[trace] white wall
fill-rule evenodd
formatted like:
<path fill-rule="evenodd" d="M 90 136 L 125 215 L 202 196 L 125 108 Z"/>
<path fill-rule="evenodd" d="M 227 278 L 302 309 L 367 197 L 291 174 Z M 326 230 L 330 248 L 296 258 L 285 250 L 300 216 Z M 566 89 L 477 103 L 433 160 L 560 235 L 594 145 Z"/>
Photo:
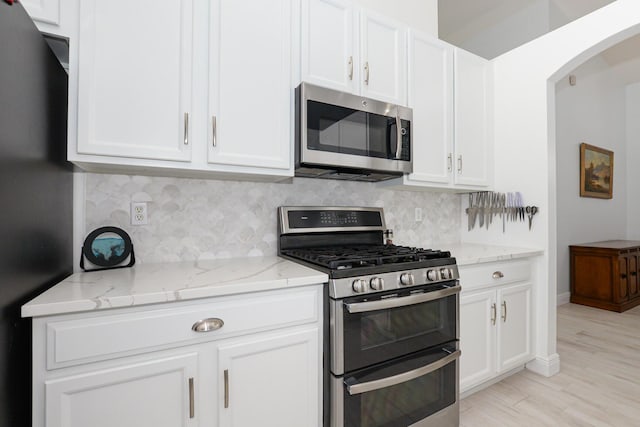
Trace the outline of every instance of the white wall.
<path fill-rule="evenodd" d="M 556 186 L 555 83 L 582 63 L 619 42 L 640 32 L 640 3 L 636 0 L 618 0 L 596 11 L 492 60 L 494 73 L 495 188 L 501 191 L 522 191 L 526 198 L 540 207 L 534 230 L 530 232 L 524 223 L 504 234 L 496 229 L 474 234 L 462 231 L 463 241 L 517 245 L 543 248 L 545 253 L 537 267 L 538 281 L 535 291 L 536 315 L 536 340 L 535 344 L 536 360 L 527 367 L 547 375 L 559 371 L 559 358 L 556 352 L 557 235 L 556 200 Z"/>
<path fill-rule="evenodd" d="M 418 29 L 434 36 L 438 38 L 438 9 L 437 0 L 396 0 L 392 1 L 386 0 L 359 0 L 358 3 L 365 7 L 407 24 L 409 26 Z"/>
<path fill-rule="evenodd" d="M 640 184 L 640 168 L 637 166 L 640 160 L 640 82 L 626 87 L 626 127 L 627 149 L 627 157 L 629 160 L 627 166 L 628 197 L 627 210 L 627 239 L 636 240 L 640 240 L 640 196 L 639 192 Z"/>
<path fill-rule="evenodd" d="M 578 77 L 576 86 L 569 86 L 568 78 L 563 78 L 556 86 L 556 149 L 557 215 L 557 293 L 564 296 L 569 290 L 569 245 L 605 240 L 625 238 L 627 225 L 627 183 L 626 162 L 627 156 L 625 130 L 625 90 L 615 71 L 599 55 L 570 73 Z M 579 146 L 581 142 L 612 150 L 614 155 L 613 200 L 579 197 Z"/>

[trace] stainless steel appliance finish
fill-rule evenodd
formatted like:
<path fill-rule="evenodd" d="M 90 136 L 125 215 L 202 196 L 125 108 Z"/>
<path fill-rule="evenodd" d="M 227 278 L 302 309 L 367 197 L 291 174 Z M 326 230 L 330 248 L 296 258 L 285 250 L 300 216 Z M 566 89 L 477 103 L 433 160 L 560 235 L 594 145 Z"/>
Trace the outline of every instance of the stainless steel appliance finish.
<path fill-rule="evenodd" d="M 366 181 L 374 182 L 393 178 L 412 172 L 412 134 L 411 130 L 412 110 L 406 107 L 374 100 L 305 83 L 296 88 L 296 176 Z M 317 144 L 312 143 L 311 132 L 315 135 Z M 310 117 L 314 117 L 313 124 Z"/>
<path fill-rule="evenodd" d="M 325 355 L 324 359 L 325 393 L 324 427 L 357 427 L 375 425 L 438 427 L 456 427 L 459 421 L 459 347 L 459 275 L 455 259 L 447 252 L 382 244 L 387 229 L 382 208 L 344 207 L 282 207 L 278 209 L 279 255 L 326 272 L 329 278 L 325 300 Z"/>

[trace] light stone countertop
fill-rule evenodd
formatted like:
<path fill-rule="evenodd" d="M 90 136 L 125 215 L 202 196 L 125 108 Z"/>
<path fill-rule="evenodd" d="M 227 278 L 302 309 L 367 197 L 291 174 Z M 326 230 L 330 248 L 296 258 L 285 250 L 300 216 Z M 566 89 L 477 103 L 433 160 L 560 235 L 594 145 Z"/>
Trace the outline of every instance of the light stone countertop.
<path fill-rule="evenodd" d="M 508 260 L 542 255 L 545 252 L 541 249 L 500 246 L 469 243 L 454 243 L 440 245 L 439 249 L 450 251 L 453 257 L 455 257 L 458 265 L 461 266 L 489 262 Z"/>
<path fill-rule="evenodd" d="M 134 267 L 94 272 L 75 273 L 22 306 L 22 317 L 31 317 L 115 308 L 245 293 L 324 283 L 329 279 L 326 274 L 276 256 L 266 257 L 251 257 L 188 262 L 138 264 Z M 498 246 L 466 243 L 442 244 L 438 249 L 450 251 L 460 266 L 541 255 L 545 251 L 538 249 Z"/>
<path fill-rule="evenodd" d="M 133 267 L 94 272 L 75 273 L 22 306 L 22 317 L 31 317 L 115 308 L 245 293 L 324 283 L 329 279 L 326 274 L 276 256 L 270 257 L 254 257 L 188 262 L 139 264 Z"/>

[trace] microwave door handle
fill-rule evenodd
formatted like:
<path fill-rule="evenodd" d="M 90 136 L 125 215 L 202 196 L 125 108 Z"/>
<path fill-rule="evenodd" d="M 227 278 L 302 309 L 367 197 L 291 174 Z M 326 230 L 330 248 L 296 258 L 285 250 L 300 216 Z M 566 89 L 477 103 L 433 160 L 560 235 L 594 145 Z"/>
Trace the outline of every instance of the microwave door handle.
<path fill-rule="evenodd" d="M 350 313 L 359 313 L 394 308 L 427 302 L 439 299 L 459 293 L 461 288 L 460 284 L 452 287 L 436 291 L 418 294 L 414 294 L 406 297 L 390 298 L 382 300 L 360 303 L 349 303 L 345 304 L 346 310 Z"/>
<path fill-rule="evenodd" d="M 396 115 L 395 119 L 396 123 L 396 148 L 395 159 L 400 159 L 401 157 L 402 145 L 402 131 L 401 120 L 399 115 Z"/>
<path fill-rule="evenodd" d="M 409 381 L 437 370 L 458 359 L 461 354 L 461 350 L 457 350 L 450 353 L 446 356 L 426 366 L 422 367 L 390 377 L 359 384 L 346 385 L 347 390 L 350 395 L 356 395 L 389 387 Z"/>

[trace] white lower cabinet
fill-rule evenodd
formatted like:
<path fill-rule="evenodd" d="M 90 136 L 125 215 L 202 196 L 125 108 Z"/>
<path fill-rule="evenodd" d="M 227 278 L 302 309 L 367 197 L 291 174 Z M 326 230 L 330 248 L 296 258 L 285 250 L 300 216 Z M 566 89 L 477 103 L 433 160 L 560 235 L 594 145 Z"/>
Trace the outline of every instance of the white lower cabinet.
<path fill-rule="evenodd" d="M 190 417 L 189 385 L 198 377 L 198 360 L 197 353 L 186 354 L 136 363 L 126 363 L 116 367 L 98 370 L 45 381 L 46 407 L 46 426 L 51 427 L 126 427 L 149 426 L 161 427 L 194 426 L 198 425 L 195 417 Z"/>
<path fill-rule="evenodd" d="M 320 351 L 317 340 L 318 328 L 302 329 L 267 335 L 261 335 L 223 342 L 218 347 L 218 365 L 219 387 L 222 397 L 219 401 L 219 427 L 251 427 L 255 426 L 274 427 L 314 427 L 319 424 L 318 403 L 321 397 L 318 393 L 319 357 Z"/>
<path fill-rule="evenodd" d="M 465 269 L 462 265 L 460 271 L 462 290 L 460 301 L 460 347 L 462 351 L 460 362 L 460 391 L 465 392 L 511 370 L 522 366 L 533 358 L 532 343 L 532 285 L 529 278 L 530 267 L 528 263 L 523 261 L 514 264 L 504 263 L 490 263 Z M 469 286 L 465 287 L 467 277 Z"/>
<path fill-rule="evenodd" d="M 33 324 L 33 427 L 191 427 L 198 426 L 243 427 L 265 426 L 282 427 L 314 427 L 321 424 L 322 392 L 322 285 L 208 299 L 197 302 L 179 302 L 125 309 L 105 310 L 99 313 L 73 314 L 35 318 Z M 214 327 L 209 332 L 195 332 L 191 326 L 203 321 L 203 313 Z M 80 354 L 88 356 L 83 358 L 65 358 L 65 354 Z M 139 329 L 142 324 L 150 326 L 144 330 Z M 83 332 L 94 332 L 93 337 Z"/>

